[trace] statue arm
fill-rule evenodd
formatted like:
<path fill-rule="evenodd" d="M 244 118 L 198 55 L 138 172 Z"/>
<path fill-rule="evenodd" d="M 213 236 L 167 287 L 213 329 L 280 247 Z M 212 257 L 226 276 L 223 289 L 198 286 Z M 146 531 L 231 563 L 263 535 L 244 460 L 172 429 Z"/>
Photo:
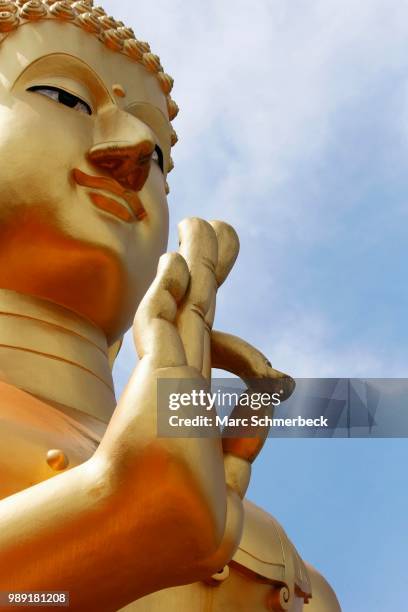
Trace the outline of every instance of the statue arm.
<path fill-rule="evenodd" d="M 177 469 L 172 458 L 162 449 L 152 447 L 140 458 L 143 465 L 135 476 L 132 488 L 112 465 L 107 465 L 98 454 L 82 465 L 3 500 L 0 504 L 0 591 L 70 591 L 72 610 L 115 610 L 130 601 L 163 587 L 195 580 L 200 573 L 196 562 L 209 554 L 210 549 L 217 546 L 217 528 L 208 511 L 210 500 L 203 500 L 200 508 L 194 491 L 188 490 L 187 483 L 194 484 L 181 465 Z M 162 486 L 158 481 L 158 472 L 164 479 Z"/>

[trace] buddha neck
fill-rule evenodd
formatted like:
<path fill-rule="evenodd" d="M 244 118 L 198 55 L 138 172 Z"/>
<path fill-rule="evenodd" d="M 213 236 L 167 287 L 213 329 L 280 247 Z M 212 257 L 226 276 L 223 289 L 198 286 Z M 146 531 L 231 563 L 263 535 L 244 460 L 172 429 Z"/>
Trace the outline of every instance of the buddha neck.
<path fill-rule="evenodd" d="M 116 403 L 114 394 L 112 377 L 108 359 L 106 339 L 102 331 L 77 315 L 51 302 L 0 288 L 0 379 L 25 391 L 48 403 L 64 408 L 77 410 L 106 422 L 110 419 Z"/>

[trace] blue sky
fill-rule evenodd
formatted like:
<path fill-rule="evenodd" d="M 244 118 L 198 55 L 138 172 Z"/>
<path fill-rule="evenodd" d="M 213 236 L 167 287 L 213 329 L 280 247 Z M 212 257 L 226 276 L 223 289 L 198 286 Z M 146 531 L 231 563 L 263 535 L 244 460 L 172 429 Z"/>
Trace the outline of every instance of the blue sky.
<path fill-rule="evenodd" d="M 372 0 L 360 4 L 350 0 L 257 0 L 157 1 L 134 4 L 133 0 L 104 1 L 105 10 L 132 26 L 139 38 L 148 40 L 175 81 L 174 96 L 182 109 L 174 124 L 181 140 L 174 150 L 175 169 L 170 176 L 171 249 L 176 249 L 176 222 L 189 215 L 223 219 L 233 224 L 241 238 L 241 252 L 237 265 L 219 296 L 216 327 L 240 335 L 257 346 L 270 358 L 274 366 L 295 376 L 406 376 L 408 338 L 406 281 L 408 198 L 408 3 L 395 0 Z M 323 571 L 336 589 L 345 612 L 376 612 L 407 607 L 403 595 L 408 508 L 405 469 L 408 459 L 407 440 L 270 440 L 256 465 L 248 496 L 279 518 L 303 556 Z M 129 337 L 114 369 L 117 387 L 121 389 L 135 362 Z"/>

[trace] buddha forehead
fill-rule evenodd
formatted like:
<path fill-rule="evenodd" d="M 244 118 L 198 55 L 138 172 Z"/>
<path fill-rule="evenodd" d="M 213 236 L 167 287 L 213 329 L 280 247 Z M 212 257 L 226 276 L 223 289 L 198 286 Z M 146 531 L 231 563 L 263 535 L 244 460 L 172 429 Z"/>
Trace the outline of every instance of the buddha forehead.
<path fill-rule="evenodd" d="M 94 37 L 88 35 L 73 25 L 48 20 L 35 23 L 27 23 L 8 35 L 0 45 L 0 79 L 5 87 L 12 89 L 17 80 L 26 72 L 28 78 L 42 76 L 66 76 L 80 79 L 89 87 L 94 88 L 93 95 L 99 95 L 97 81 L 110 95 L 114 95 L 114 86 L 120 84 L 123 90 L 122 105 L 126 107 L 135 103 L 148 104 L 157 109 L 168 122 L 169 120 L 166 99 L 154 74 L 150 73 L 141 65 L 121 54 L 113 52 Z M 93 84 L 91 76 L 92 72 L 95 77 Z"/>

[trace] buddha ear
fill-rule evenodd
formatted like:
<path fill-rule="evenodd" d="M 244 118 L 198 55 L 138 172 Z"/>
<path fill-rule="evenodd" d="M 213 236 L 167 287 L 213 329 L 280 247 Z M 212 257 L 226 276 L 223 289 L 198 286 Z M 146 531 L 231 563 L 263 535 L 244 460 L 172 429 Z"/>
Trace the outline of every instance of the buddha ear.
<path fill-rule="evenodd" d="M 113 369 L 114 364 L 121 347 L 123 342 L 123 337 L 121 337 L 121 338 L 108 348 L 108 358 L 111 369 Z"/>

